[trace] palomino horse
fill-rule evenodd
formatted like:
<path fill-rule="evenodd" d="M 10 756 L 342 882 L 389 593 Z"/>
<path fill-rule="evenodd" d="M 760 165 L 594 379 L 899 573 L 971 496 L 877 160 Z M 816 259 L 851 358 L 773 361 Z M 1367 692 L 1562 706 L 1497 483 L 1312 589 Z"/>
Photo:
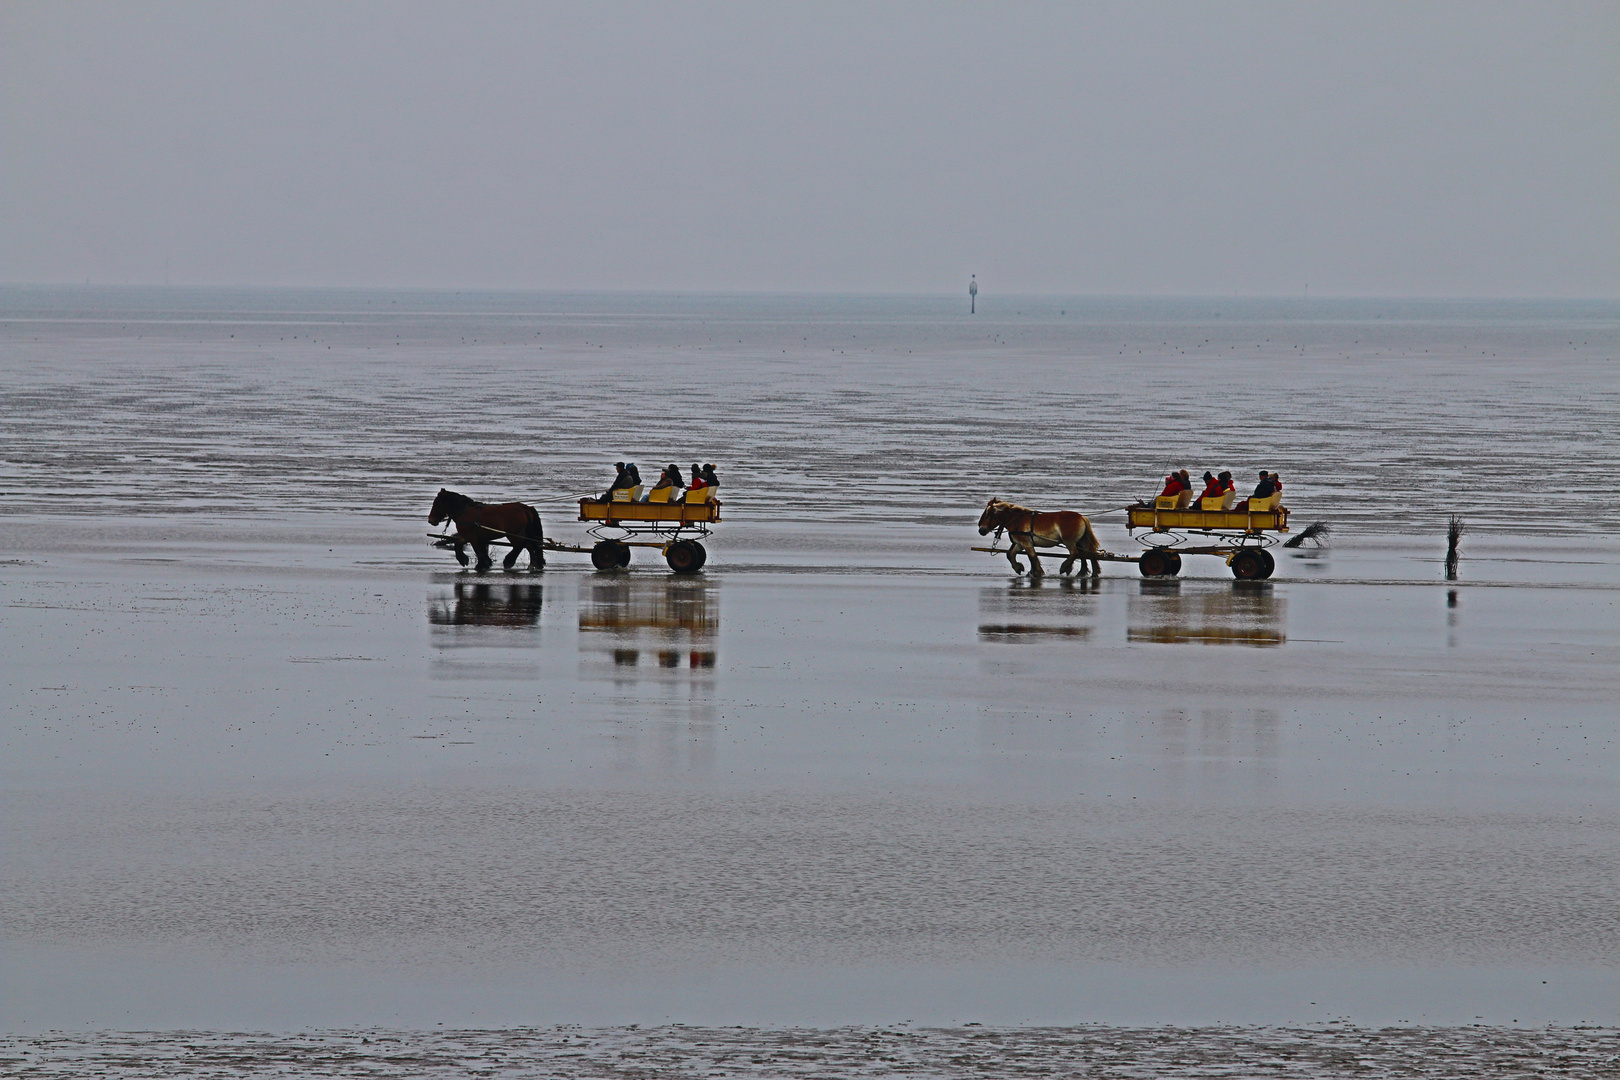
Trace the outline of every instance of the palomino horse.
<path fill-rule="evenodd" d="M 1039 512 L 992 497 L 979 521 L 979 533 L 984 536 L 992 530 L 1005 531 L 1012 543 L 1006 555 L 1015 572 L 1022 573 L 1023 568 L 1016 556 L 1021 549 L 1029 556 L 1032 577 L 1040 577 L 1044 573 L 1035 547 L 1063 547 L 1070 553 L 1059 572 L 1068 575 L 1077 559 L 1082 561 L 1081 571 L 1084 575 L 1084 562 L 1089 558 L 1092 574 L 1100 577 L 1100 561 L 1095 557 L 1101 550 L 1088 519 L 1074 511 Z"/>
<path fill-rule="evenodd" d="M 503 536 L 512 546 L 503 563 L 504 568 L 512 569 L 521 551 L 528 550 L 531 570 L 541 569 L 546 565 L 542 549 L 543 533 L 540 518 L 535 508 L 522 503 L 484 504 L 448 489 L 441 489 L 434 501 L 428 519 L 431 526 L 450 518 L 455 524 L 458 534 L 453 537 L 455 558 L 465 567 L 469 560 L 463 549 L 463 544 L 470 544 L 477 557 L 476 570 L 485 571 L 492 566 L 489 549 L 491 539 Z"/>

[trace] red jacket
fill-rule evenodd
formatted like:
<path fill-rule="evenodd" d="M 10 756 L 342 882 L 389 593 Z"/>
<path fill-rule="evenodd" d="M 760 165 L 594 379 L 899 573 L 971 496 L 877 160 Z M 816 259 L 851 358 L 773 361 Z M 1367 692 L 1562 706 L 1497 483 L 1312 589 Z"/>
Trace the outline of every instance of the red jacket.
<path fill-rule="evenodd" d="M 1191 490 L 1190 485 L 1182 481 L 1178 475 L 1172 474 L 1166 478 L 1166 485 L 1164 489 L 1160 494 L 1161 497 L 1175 495 L 1184 490 Z"/>

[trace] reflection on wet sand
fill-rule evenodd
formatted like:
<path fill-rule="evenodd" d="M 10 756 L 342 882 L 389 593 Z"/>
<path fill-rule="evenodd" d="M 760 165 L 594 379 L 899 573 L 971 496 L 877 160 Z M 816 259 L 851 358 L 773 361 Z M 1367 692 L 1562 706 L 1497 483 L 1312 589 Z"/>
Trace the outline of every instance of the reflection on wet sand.
<path fill-rule="evenodd" d="M 612 654 L 614 667 L 637 667 L 644 657 L 659 668 L 713 669 L 715 662 L 714 640 L 719 630 L 719 600 L 717 587 L 704 579 L 650 580 L 627 578 L 605 581 L 589 579 L 582 583 L 579 610 L 582 654 Z"/>
<path fill-rule="evenodd" d="M 449 597 L 441 595 L 431 599 L 428 614 L 430 623 L 436 626 L 502 626 L 515 627 L 538 626 L 542 609 L 543 593 L 540 583 L 502 584 L 457 581 Z"/>
<path fill-rule="evenodd" d="M 1128 597 L 1127 640 L 1132 643 L 1269 646 L 1279 646 L 1287 641 L 1284 631 L 1285 603 L 1268 583 L 1238 582 L 1207 587 L 1200 584 L 1162 581 L 1141 581 L 1136 593 Z"/>
<path fill-rule="evenodd" d="M 1095 618 L 1098 583 L 1095 579 L 1064 579 L 1049 585 L 1039 580 L 1015 582 L 1009 586 L 981 589 L 978 608 L 987 619 L 977 627 L 981 640 L 1008 643 L 1089 639 L 1094 627 L 1083 622 Z"/>
<path fill-rule="evenodd" d="M 579 597 L 579 647 L 582 679 L 612 683 L 610 721 L 616 768 L 627 772 L 650 768 L 659 773 L 712 771 L 716 761 L 715 677 L 720 620 L 718 584 L 700 578 L 648 579 L 624 577 L 607 580 L 592 578 L 581 581 Z"/>
<path fill-rule="evenodd" d="M 1246 781 L 1259 787 L 1275 783 L 1281 751 L 1280 715 L 1272 708 L 1205 707 L 1195 709 L 1171 708 L 1148 720 L 1157 737 L 1157 770 L 1170 788 L 1185 790 L 1194 780 L 1217 790 L 1230 789 L 1234 782 Z"/>
<path fill-rule="evenodd" d="M 539 643 L 543 605 L 543 585 L 532 581 L 506 583 L 463 579 L 456 575 L 446 589 L 441 587 L 429 595 L 428 610 L 431 644 L 438 653 L 429 670 L 434 680 L 538 679 L 539 675 L 538 656 L 531 651 L 515 655 L 514 649 L 530 650 Z"/>

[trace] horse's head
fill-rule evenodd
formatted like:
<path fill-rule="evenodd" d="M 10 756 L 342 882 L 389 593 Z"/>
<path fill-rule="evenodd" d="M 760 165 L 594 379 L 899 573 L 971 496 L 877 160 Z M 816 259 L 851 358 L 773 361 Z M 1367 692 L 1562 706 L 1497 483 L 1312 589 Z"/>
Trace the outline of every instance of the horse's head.
<path fill-rule="evenodd" d="M 1004 509 L 1008 505 L 998 498 L 993 497 L 989 501 L 978 523 L 978 528 L 981 535 L 987 535 L 991 530 L 999 527 Z"/>
<path fill-rule="evenodd" d="M 462 497 L 446 489 L 441 488 L 432 505 L 428 519 L 430 525 L 436 526 L 452 515 Z"/>

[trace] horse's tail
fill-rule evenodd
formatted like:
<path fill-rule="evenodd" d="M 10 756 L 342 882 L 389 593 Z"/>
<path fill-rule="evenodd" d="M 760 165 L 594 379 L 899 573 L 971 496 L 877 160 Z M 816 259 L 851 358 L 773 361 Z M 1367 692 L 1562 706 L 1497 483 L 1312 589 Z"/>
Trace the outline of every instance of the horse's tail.
<path fill-rule="evenodd" d="M 1101 550 L 1090 519 L 1084 515 L 1081 515 L 1082 529 L 1077 545 L 1078 549 L 1083 552 L 1095 553 Z"/>
<path fill-rule="evenodd" d="M 544 538 L 541 520 L 537 511 L 534 507 L 524 504 L 526 519 L 526 529 L 524 538 L 529 548 L 531 556 L 531 565 L 543 566 L 545 562 L 542 547 Z"/>

